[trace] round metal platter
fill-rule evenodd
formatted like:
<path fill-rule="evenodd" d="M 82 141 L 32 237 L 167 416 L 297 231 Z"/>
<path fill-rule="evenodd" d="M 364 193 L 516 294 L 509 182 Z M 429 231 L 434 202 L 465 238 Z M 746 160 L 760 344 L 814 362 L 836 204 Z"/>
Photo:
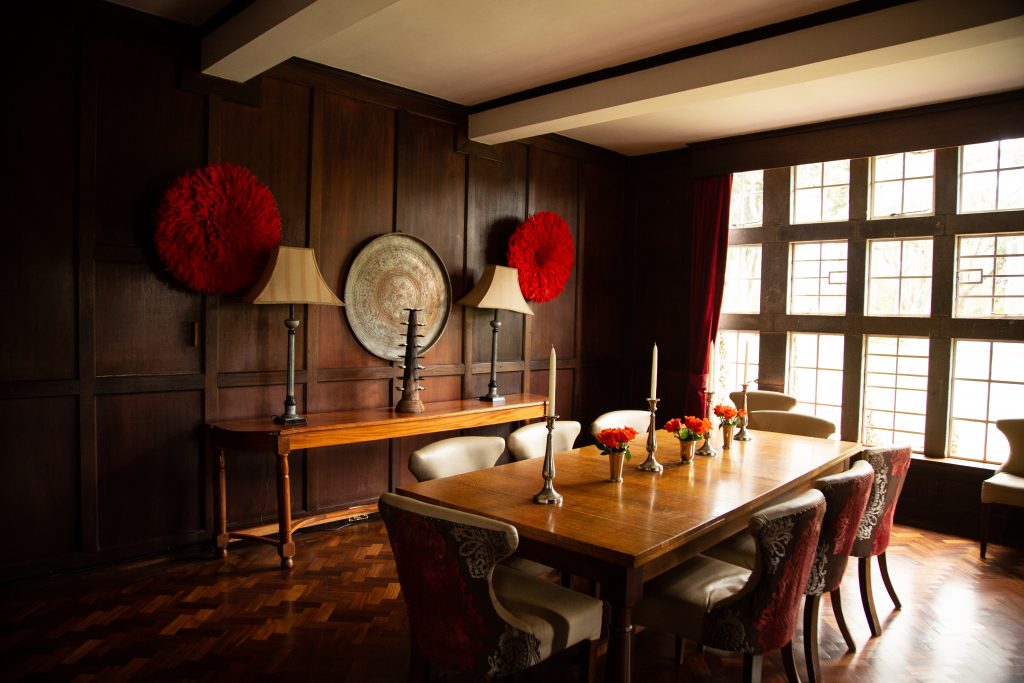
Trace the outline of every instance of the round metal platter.
<path fill-rule="evenodd" d="M 425 325 L 419 329 L 421 347 L 419 353 L 426 351 L 441 337 L 447 324 L 452 304 L 452 293 L 449 275 L 438 254 L 424 240 L 402 233 L 391 233 L 375 238 L 360 251 L 353 262 L 346 279 L 344 292 L 345 310 L 350 327 L 361 345 L 373 355 L 386 360 L 403 359 L 406 334 L 407 308 L 419 308 L 418 321 Z"/>

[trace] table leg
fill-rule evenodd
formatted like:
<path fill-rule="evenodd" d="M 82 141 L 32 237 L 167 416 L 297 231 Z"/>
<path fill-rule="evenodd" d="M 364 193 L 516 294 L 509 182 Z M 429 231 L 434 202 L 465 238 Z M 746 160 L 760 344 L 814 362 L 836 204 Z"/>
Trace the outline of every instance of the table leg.
<path fill-rule="evenodd" d="M 216 479 L 214 485 L 215 503 L 214 507 L 215 519 L 215 529 L 214 548 L 215 556 L 222 559 L 226 557 L 229 540 L 227 528 L 226 482 L 225 459 L 225 452 L 223 448 L 216 448 Z"/>
<path fill-rule="evenodd" d="M 627 683 L 631 680 L 631 655 L 633 644 L 634 629 L 632 621 L 632 609 L 639 601 L 642 595 L 642 581 L 639 573 L 633 570 L 626 570 L 625 576 L 618 581 L 610 582 L 602 587 L 605 599 L 609 601 L 611 608 L 609 627 L 608 658 L 606 680 L 610 682 Z"/>
<path fill-rule="evenodd" d="M 291 521 L 290 481 L 288 459 L 289 451 L 284 451 L 278 454 L 278 474 L 277 481 L 279 530 L 278 541 L 278 549 L 282 569 L 290 569 L 293 565 L 293 557 L 295 553 L 295 546 L 292 538 Z"/>

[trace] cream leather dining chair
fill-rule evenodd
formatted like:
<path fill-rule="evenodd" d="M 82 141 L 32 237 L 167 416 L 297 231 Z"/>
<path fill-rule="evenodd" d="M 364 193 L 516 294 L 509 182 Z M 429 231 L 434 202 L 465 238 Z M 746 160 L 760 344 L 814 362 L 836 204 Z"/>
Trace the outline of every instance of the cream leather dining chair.
<path fill-rule="evenodd" d="M 413 452 L 409 460 L 409 469 L 419 482 L 460 474 L 494 466 L 505 449 L 505 442 L 503 438 L 495 436 L 460 436 L 441 440 L 430 444 Z"/>
<path fill-rule="evenodd" d="M 640 410 L 617 410 L 615 411 L 607 412 L 597 417 L 590 425 L 590 431 L 595 440 L 598 433 L 605 429 L 631 427 L 637 431 L 638 435 L 633 442 L 646 441 L 650 420 L 650 412 Z"/>
<path fill-rule="evenodd" d="M 994 505 L 1005 505 L 1024 508 L 1024 419 L 1004 419 L 996 421 L 996 426 L 1008 439 L 1010 446 L 1009 458 L 992 477 L 983 482 L 981 491 L 982 511 L 982 520 L 980 538 L 980 557 L 985 560 L 992 509 Z"/>
<path fill-rule="evenodd" d="M 747 391 L 747 412 L 766 410 L 775 410 L 790 411 L 797 405 L 797 399 L 792 396 L 778 392 L 763 390 Z M 730 393 L 730 398 L 737 407 L 743 408 L 743 391 L 735 391 Z"/>
<path fill-rule="evenodd" d="M 749 412 L 748 428 L 752 429 L 820 438 L 827 438 L 836 432 L 836 425 L 830 421 L 816 416 L 779 410 L 762 410 Z"/>
<path fill-rule="evenodd" d="M 547 429 L 545 422 L 538 422 L 519 428 L 511 433 L 508 440 L 508 449 L 513 460 L 517 461 L 543 457 L 546 451 Z M 580 422 L 573 421 L 555 421 L 552 433 L 552 448 L 554 453 L 571 450 L 581 430 Z"/>

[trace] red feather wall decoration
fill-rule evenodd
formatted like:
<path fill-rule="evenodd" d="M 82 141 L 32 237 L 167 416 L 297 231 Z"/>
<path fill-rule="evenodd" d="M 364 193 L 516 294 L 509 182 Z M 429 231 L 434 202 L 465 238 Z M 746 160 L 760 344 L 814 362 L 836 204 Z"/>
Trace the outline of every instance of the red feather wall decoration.
<path fill-rule="evenodd" d="M 544 211 L 533 215 L 519 226 L 509 240 L 508 257 L 509 265 L 518 269 L 520 287 L 525 299 L 536 302 L 547 302 L 561 293 L 569 277 L 574 261 L 574 243 L 566 221 L 556 213 Z"/>

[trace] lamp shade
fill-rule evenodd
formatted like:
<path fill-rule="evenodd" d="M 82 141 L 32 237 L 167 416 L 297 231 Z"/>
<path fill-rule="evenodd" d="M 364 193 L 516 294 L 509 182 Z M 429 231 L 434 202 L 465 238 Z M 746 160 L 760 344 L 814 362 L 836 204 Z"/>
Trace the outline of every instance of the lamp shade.
<path fill-rule="evenodd" d="M 314 304 L 344 306 L 343 302 L 338 298 L 324 281 L 318 267 L 313 250 L 309 248 L 279 246 L 274 249 L 260 278 L 255 285 L 245 297 L 246 301 L 256 304 Z"/>
<path fill-rule="evenodd" d="M 471 291 L 457 302 L 461 305 L 486 309 L 498 309 L 518 312 L 528 315 L 534 315 L 523 296 L 519 285 L 518 272 L 516 268 L 488 264 L 480 279 Z"/>

